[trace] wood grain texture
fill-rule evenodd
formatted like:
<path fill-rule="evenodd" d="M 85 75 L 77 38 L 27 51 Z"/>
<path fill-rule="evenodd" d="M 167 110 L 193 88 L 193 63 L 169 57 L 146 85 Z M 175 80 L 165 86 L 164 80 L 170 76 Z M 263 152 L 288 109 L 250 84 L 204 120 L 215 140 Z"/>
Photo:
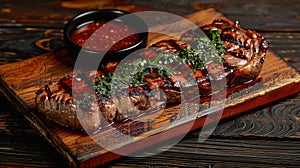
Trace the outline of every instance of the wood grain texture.
<path fill-rule="evenodd" d="M 225 14 L 225 16 L 231 20 L 238 20 L 242 23 L 244 28 L 250 29 L 254 29 L 258 31 L 262 31 L 293 32 L 300 32 L 299 14 L 299 10 L 300 6 L 298 0 L 292 0 L 284 2 L 276 0 L 275 1 L 263 0 L 254 0 L 250 1 L 242 0 L 230 0 L 226 1 L 222 0 L 204 0 L 198 1 L 194 0 L 186 2 L 185 0 L 178 0 L 174 1 L 170 0 L 159 0 L 148 2 L 149 1 L 133 0 L 129 0 L 130 3 L 137 5 L 145 6 L 157 10 L 174 13 L 181 15 L 189 14 L 198 10 L 202 10 L 210 8 L 216 8 L 221 13 Z"/>
<path fill-rule="evenodd" d="M 284 138 L 299 138 L 300 133 L 299 120 L 300 106 L 300 102 L 299 98 L 300 96 L 299 94 L 292 97 L 290 101 L 285 101 L 279 104 L 272 104 L 269 108 L 265 108 L 261 110 L 257 110 L 256 113 L 250 113 L 234 120 L 228 121 L 224 123 L 217 127 L 213 135 L 219 137 L 234 137 L 238 138 L 247 137 L 268 138 L 272 139 L 277 138 L 281 139 Z"/>
<path fill-rule="evenodd" d="M 90 137 L 79 132 L 77 133 L 67 128 L 62 128 L 48 121 L 42 119 L 42 117 L 34 113 L 35 109 L 34 99 L 36 91 L 43 85 L 51 81 L 54 81 L 72 73 L 73 69 L 73 62 L 68 56 L 64 50 L 59 52 L 53 52 L 15 63 L 3 65 L 0 68 L 2 81 L 9 87 L 5 89 L 11 89 L 31 110 L 23 111 L 23 113 L 29 113 L 28 116 L 31 122 L 35 123 L 39 130 L 44 130 L 43 135 L 47 137 L 53 145 L 55 145 L 64 155 L 70 159 L 70 164 L 75 166 L 78 162 L 80 166 L 95 165 L 101 164 L 119 157 L 118 155 L 113 155 L 105 150 L 94 141 Z M 241 90 L 229 96 L 227 100 L 226 109 L 223 114 L 223 118 L 229 118 L 249 109 L 263 105 L 264 103 L 279 99 L 289 94 L 281 95 L 284 92 L 277 92 L 282 88 L 290 88 L 293 86 L 299 86 L 300 75 L 293 69 L 288 66 L 280 59 L 273 54 L 269 52 L 265 61 L 260 77 L 262 81 L 250 87 Z M 124 125 L 120 128 L 122 132 L 127 131 L 135 136 L 134 144 L 126 139 L 118 138 L 121 141 L 108 141 L 109 145 L 116 147 L 119 146 L 128 152 L 133 152 L 145 146 L 136 144 L 143 143 L 151 145 L 178 135 L 184 133 L 185 129 L 175 129 L 176 126 L 184 127 L 188 123 L 197 119 L 193 129 L 203 126 L 204 121 L 203 114 L 199 113 L 195 110 L 191 113 L 184 111 L 180 111 L 180 106 L 171 108 L 170 112 L 166 111 L 159 117 L 151 122 L 151 126 L 143 124 L 142 127 L 146 132 L 140 136 L 140 133 L 136 134 L 136 129 L 131 130 L 135 123 L 129 123 Z M 212 9 L 202 11 L 186 16 L 190 21 L 196 21 L 200 24 L 206 24 L 211 22 L 215 19 L 223 16 Z M 102 142 L 108 140 L 111 135 L 121 136 L 112 130 L 101 132 L 93 135 L 93 137 Z M 167 130 L 172 130 L 173 134 L 170 137 L 162 136 L 167 133 L 166 129 L 159 129 L 168 125 Z M 149 35 L 149 43 L 154 42 L 162 37 Z M 263 102 L 262 95 L 273 95 L 267 100 Z M 247 102 L 254 102 L 251 108 L 244 103 Z M 175 119 L 181 119 L 173 123 L 171 119 L 175 113 Z M 126 146 L 120 146 L 119 142 L 125 142 Z M 261 102 L 253 101 L 260 97 Z M 165 137 L 157 141 L 157 137 Z M 39 124 L 35 122 L 40 119 Z M 212 117 L 211 121 L 215 121 Z"/>
<path fill-rule="evenodd" d="M 270 43 L 270 48 L 277 53 L 282 57 L 283 57 L 283 60 L 297 68 L 299 71 L 300 69 L 300 59 L 299 55 L 300 51 L 300 33 L 298 32 L 271 32 L 265 33 L 267 32 L 261 32 Z"/>
<path fill-rule="evenodd" d="M 31 127 L 29 122 L 14 109 L 4 97 L 2 93 L 0 93 L 0 100 L 1 104 L 0 108 L 5 110 L 0 111 L 0 167 L 65 167 L 68 165 L 62 155 L 58 154 L 56 149 L 51 145 L 43 138 L 40 135 L 36 130 Z"/>
<path fill-rule="evenodd" d="M 298 141 L 288 141 L 282 140 L 279 145 L 275 140 L 251 139 L 225 139 L 211 138 L 202 143 L 197 142 L 199 133 L 193 132 L 189 136 L 167 151 L 148 158 L 146 160 L 143 158 L 129 158 L 131 157 L 122 158 L 116 162 L 106 166 L 109 167 L 132 167 L 139 165 L 138 167 L 149 167 L 153 166 L 166 167 L 204 167 L 202 168 L 211 167 L 264 167 L 264 165 L 270 167 L 295 167 L 299 166 L 299 158 L 300 160 L 299 150 L 300 150 Z M 294 149 L 287 154 L 283 151 L 289 150 L 291 144 L 294 144 Z M 164 163 L 160 161 L 164 159 Z M 270 157 L 265 157 L 267 155 Z"/>
<path fill-rule="evenodd" d="M 1 29 L 0 36 L 1 45 L 0 46 L 0 64 L 3 64 L 15 62 L 25 59 L 30 58 L 49 52 L 53 50 L 57 50 L 63 48 L 63 40 L 62 36 L 63 34 L 61 29 L 45 28 L 36 28 L 32 27 L 24 28 L 18 28 L 11 26 L 7 26 Z"/>
<path fill-rule="evenodd" d="M 247 131 L 254 126 L 263 127 L 266 123 L 254 124 L 251 120 L 258 121 L 257 119 L 262 121 L 266 120 L 274 123 L 274 129 L 280 130 L 282 125 L 287 125 L 292 121 L 288 120 L 275 120 L 273 112 L 273 106 L 278 106 L 283 105 L 286 107 L 300 101 L 299 95 L 272 103 L 264 108 L 251 111 L 246 115 L 242 115 L 233 119 L 220 123 L 218 127 L 225 128 L 223 125 L 231 125 L 224 134 L 221 130 L 215 132 L 211 139 L 221 141 L 222 145 L 211 143 L 207 143 L 200 145 L 206 150 L 188 151 L 198 146 L 198 138 L 189 139 L 194 141 L 192 146 L 181 145 L 183 147 L 174 154 L 174 150 L 170 149 L 170 155 L 167 151 L 158 157 L 151 157 L 135 159 L 126 157 L 107 165 L 107 167 L 189 167 L 193 166 L 206 168 L 211 167 L 299 167 L 300 162 L 299 157 L 295 157 L 299 147 L 298 138 L 299 132 L 291 126 L 287 129 L 282 129 L 281 134 L 285 131 L 289 132 L 288 137 L 281 138 L 277 138 L 276 134 L 268 134 L 268 137 L 264 137 L 265 132 L 257 134 L 253 131 L 248 138 Z M 201 10 L 211 7 L 216 8 L 232 20 L 240 20 L 243 27 L 259 30 L 268 40 L 271 44 L 270 48 L 284 58 L 285 61 L 299 68 L 300 43 L 293 43 L 293 40 L 297 40 L 299 36 L 299 12 L 299 1 L 293 0 L 286 2 L 278 0 L 269 1 L 265 0 L 244 1 L 236 0 L 203 0 L 199 1 L 171 0 L 159 0 L 153 1 L 137 0 L 128 0 L 136 4 L 141 4 L 151 9 L 167 11 L 183 15 L 191 13 L 195 9 Z M 8 102 L 4 99 L 0 99 L 1 124 L 6 126 L 0 126 L 1 134 L 0 145 L 6 148 L 0 148 L 0 167 L 66 167 L 67 161 L 62 159 L 57 159 L 59 154 L 55 152 L 48 152 L 51 147 L 38 135 L 39 133 L 32 128 L 24 117 L 17 112 L 14 107 L 7 109 Z M 61 29 L 63 22 L 70 16 L 69 12 L 74 14 L 78 11 L 73 11 L 63 10 L 58 7 L 60 2 L 40 0 L 39 1 L 31 0 L 22 2 L 13 0 L 1 0 L 0 20 L 1 32 L 9 26 L 16 31 L 30 28 L 35 25 L 42 32 L 47 30 L 42 28 L 50 29 L 54 28 Z M 40 37 L 31 31 L 26 31 L 27 38 L 21 38 L 14 40 L 20 34 L 13 35 L 6 39 L 7 34 L 1 34 L 0 56 L 1 60 L 1 64 L 18 61 L 36 56 L 47 51 L 42 51 L 35 47 L 33 43 L 27 43 L 26 41 L 33 41 L 31 37 L 41 39 L 45 37 Z M 226 156 L 227 153 L 220 154 L 214 157 L 210 155 L 206 158 L 207 153 L 214 153 L 216 148 L 219 151 L 226 151 L 232 143 L 239 144 L 248 144 L 247 148 L 240 147 L 239 157 L 234 157 Z M 289 148 L 282 148 L 282 152 L 285 156 L 274 157 L 273 151 L 267 152 L 270 148 L 281 146 L 283 144 L 289 146 Z M 241 10 L 241 8 L 250 7 L 255 5 L 257 9 L 255 13 L 250 10 Z M 13 45 L 1 45 L 7 40 L 13 40 Z M 297 119 L 296 113 L 290 113 L 290 119 Z M 264 25 L 270 25 L 270 22 L 272 26 L 264 30 Z M 29 140 L 22 140 L 22 137 L 28 137 Z M 249 142 L 256 142 L 264 145 L 259 145 Z M 248 121 L 240 124 L 239 120 Z M 186 150 L 183 156 L 181 150 Z M 185 143 L 185 139 L 178 143 Z M 248 153 L 250 148 L 253 153 Z M 176 156 L 176 160 L 170 159 Z M 15 49 L 14 45 L 19 45 Z M 53 15 L 57 16 L 54 20 Z M 37 143 L 38 148 L 34 147 Z M 279 113 L 284 113 L 284 110 Z M 35 9 L 31 10 L 33 6 Z M 29 55 L 25 53 L 32 53 Z M 210 144 L 209 148 L 206 147 Z"/>

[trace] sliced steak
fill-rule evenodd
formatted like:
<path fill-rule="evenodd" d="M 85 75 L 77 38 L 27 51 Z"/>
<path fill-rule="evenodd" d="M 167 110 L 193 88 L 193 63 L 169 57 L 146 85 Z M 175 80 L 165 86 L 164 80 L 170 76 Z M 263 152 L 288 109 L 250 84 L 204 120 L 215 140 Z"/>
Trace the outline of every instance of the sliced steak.
<path fill-rule="evenodd" d="M 179 73 L 171 75 L 161 74 L 160 70 L 155 68 L 147 71 L 147 74 L 140 76 L 141 80 L 146 83 L 115 89 L 112 93 L 111 79 L 110 75 L 117 71 L 116 68 L 119 64 L 116 62 L 110 62 L 104 65 L 94 74 L 76 74 L 63 78 L 58 82 L 54 82 L 43 87 L 37 92 L 36 102 L 39 112 L 44 113 L 46 117 L 64 126 L 68 126 L 76 129 L 84 127 L 87 132 L 93 132 L 113 122 L 120 122 L 126 119 L 134 118 L 142 114 L 154 112 L 165 107 L 166 103 L 169 104 L 180 103 L 182 99 L 186 100 L 198 96 L 215 94 L 211 92 L 217 92 L 224 88 L 222 81 L 225 80 L 228 87 L 253 80 L 258 76 L 265 58 L 268 45 L 266 41 L 261 35 L 254 31 L 242 29 L 238 22 L 232 23 L 226 20 L 216 20 L 211 24 L 200 28 L 209 35 L 209 31 L 213 29 L 219 31 L 221 38 L 221 42 L 226 49 L 225 54 L 215 55 L 216 58 L 225 60 L 223 62 L 213 61 L 207 62 L 203 68 L 191 70 L 192 65 L 174 65 L 172 60 L 163 64 L 167 69 L 175 66 L 184 72 L 191 72 L 190 76 L 183 73 Z M 181 36 L 181 40 L 164 40 L 154 44 L 149 48 L 139 54 L 139 58 L 155 59 L 160 53 L 177 54 L 187 49 L 193 49 L 193 45 L 196 40 L 202 34 L 194 30 L 190 30 Z M 76 96 L 73 96 L 72 89 L 76 89 Z M 216 89 L 212 89 L 212 81 Z"/>
<path fill-rule="evenodd" d="M 75 74 L 71 77 L 65 77 L 58 82 L 54 82 L 44 86 L 44 87 L 37 91 L 37 95 L 35 100 L 37 105 L 38 111 L 46 115 L 47 118 L 63 126 L 79 129 L 83 128 L 89 132 L 93 132 L 97 130 L 101 127 L 104 127 L 114 121 L 120 122 L 128 118 L 133 118 L 143 113 L 148 112 L 148 113 L 157 111 L 165 106 L 165 98 L 160 91 L 155 89 L 147 91 L 140 87 L 136 87 L 124 88 L 125 89 L 130 89 L 126 91 L 120 91 L 114 95 L 113 95 L 108 98 L 104 98 L 99 95 L 93 96 L 92 88 L 89 83 L 93 82 L 90 75 L 86 78 L 82 78 L 82 75 Z M 72 88 L 76 90 L 76 96 L 73 98 Z M 98 76 L 103 73 L 97 73 Z"/>

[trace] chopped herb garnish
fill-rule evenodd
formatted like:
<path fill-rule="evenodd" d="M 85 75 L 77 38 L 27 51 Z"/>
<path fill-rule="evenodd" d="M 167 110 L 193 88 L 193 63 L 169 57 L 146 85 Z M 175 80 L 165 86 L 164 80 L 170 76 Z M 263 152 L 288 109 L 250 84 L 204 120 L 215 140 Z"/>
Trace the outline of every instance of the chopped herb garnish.
<path fill-rule="evenodd" d="M 192 49 L 184 49 L 179 53 L 181 57 L 185 60 L 185 63 L 192 65 L 192 70 L 200 69 L 204 69 L 209 62 L 217 62 L 221 64 L 223 63 L 223 59 L 216 57 L 217 56 L 221 55 L 227 52 L 221 40 L 220 34 L 217 29 L 211 29 L 208 34 L 208 38 L 206 37 L 198 37 L 196 40 L 196 44 L 194 48 Z"/>
<path fill-rule="evenodd" d="M 140 58 L 130 63 L 126 63 L 118 66 L 115 73 L 113 75 L 112 85 L 117 89 L 122 88 L 129 86 L 139 86 L 146 85 L 147 83 L 144 79 L 144 78 L 147 74 L 148 78 L 154 75 L 150 73 L 155 71 L 158 75 L 158 77 L 168 76 L 172 75 L 174 71 L 164 64 L 163 63 L 162 59 L 164 54 L 162 54 L 162 53 L 157 55 L 157 57 L 153 60 Z"/>
<path fill-rule="evenodd" d="M 79 106 L 81 108 L 88 108 L 89 104 L 96 98 L 94 95 L 86 93 L 83 93 L 82 96 L 84 96 L 80 99 L 73 99 L 74 104 Z"/>
<path fill-rule="evenodd" d="M 57 111 L 60 107 L 60 103 L 57 103 L 56 105 L 56 109 Z"/>
<path fill-rule="evenodd" d="M 42 92 L 43 91 L 39 90 L 36 92 L 36 95 L 40 95 Z"/>
<path fill-rule="evenodd" d="M 223 63 L 223 59 L 217 57 L 227 52 L 221 40 L 220 34 L 218 29 L 212 29 L 206 33 L 208 37 L 200 37 L 196 38 L 194 48 L 190 49 L 185 48 L 178 53 L 166 53 L 162 52 L 157 54 L 157 55 L 153 60 L 140 58 L 134 61 L 129 63 L 119 64 L 115 72 L 106 74 L 105 76 L 97 77 L 95 84 L 95 90 L 96 94 L 103 98 L 109 98 L 116 91 L 122 88 L 125 88 L 129 86 L 146 86 L 147 82 L 144 80 L 145 76 L 150 77 L 158 77 L 165 78 L 169 76 L 173 75 L 177 73 L 176 66 L 182 64 L 187 64 L 192 66 L 191 70 L 193 71 L 197 69 L 203 70 L 209 62 L 217 62 L 221 64 Z M 172 69 L 166 64 L 171 64 L 175 65 Z M 156 72 L 157 76 L 153 76 L 152 72 Z"/>
<path fill-rule="evenodd" d="M 217 30 L 219 29 L 214 28 L 216 29 L 212 29 L 208 31 L 208 36 L 212 43 L 216 49 L 216 52 L 219 54 L 217 55 L 222 55 L 227 52 L 227 51 L 221 40 L 221 36 L 219 31 Z"/>

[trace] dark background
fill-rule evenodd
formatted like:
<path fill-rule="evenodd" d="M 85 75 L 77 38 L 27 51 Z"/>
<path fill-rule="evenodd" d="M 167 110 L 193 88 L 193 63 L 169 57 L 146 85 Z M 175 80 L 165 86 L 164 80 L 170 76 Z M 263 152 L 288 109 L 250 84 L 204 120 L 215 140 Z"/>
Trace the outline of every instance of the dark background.
<path fill-rule="evenodd" d="M 245 1 L 233 0 L 156 0 L 152 1 L 140 0 L 133 0 L 123 1 L 119 0 L 91 1 L 69 1 L 31 0 L 27 1 L 17 0 L 1 0 L 0 5 L 0 65 L 18 61 L 63 48 L 62 37 L 62 29 L 67 20 L 80 11 L 91 8 L 107 8 L 120 7 L 132 11 L 147 10 L 159 10 L 174 13 L 182 16 L 202 9 L 215 8 L 231 20 L 239 20 L 243 28 L 255 30 L 264 35 L 270 43 L 270 50 L 275 52 L 291 65 L 300 70 L 300 1 L 296 0 L 285 1 L 275 0 L 270 1 L 264 0 Z M 246 114 L 221 123 L 208 140 L 202 143 L 198 143 L 198 131 L 191 132 L 177 145 L 162 153 L 148 158 L 132 158 L 124 157 L 104 166 L 111 167 L 127 166 L 136 167 L 300 167 L 300 94 L 270 104 L 264 108 L 251 111 Z M 68 162 L 62 156 L 35 131 L 21 114 L 9 104 L 7 100 L 0 93 L 0 166 L 39 167 L 68 167 Z"/>

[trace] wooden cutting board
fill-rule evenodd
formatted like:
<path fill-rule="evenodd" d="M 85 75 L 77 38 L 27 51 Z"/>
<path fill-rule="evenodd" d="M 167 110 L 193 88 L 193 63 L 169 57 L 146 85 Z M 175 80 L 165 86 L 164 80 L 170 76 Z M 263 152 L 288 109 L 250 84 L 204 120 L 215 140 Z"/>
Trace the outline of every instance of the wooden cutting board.
<path fill-rule="evenodd" d="M 74 61 L 63 51 L 53 52 L 18 62 L 0 66 L 1 78 L 0 89 L 7 98 L 30 122 L 57 150 L 69 160 L 71 166 L 80 167 L 95 166 L 100 165 L 121 157 L 120 155 L 109 151 L 105 149 L 93 140 L 99 140 L 107 143 L 113 146 L 115 150 L 122 151 L 122 153 L 131 153 L 141 149 L 167 140 L 187 132 L 187 130 L 193 130 L 202 127 L 206 124 L 212 123 L 217 121 L 215 118 L 207 115 L 217 113 L 217 110 L 210 109 L 204 113 L 200 111 L 198 106 L 192 103 L 186 108 L 180 105 L 169 107 L 162 112 L 160 116 L 148 122 L 135 122 L 129 121 L 116 128 L 121 132 L 132 137 L 129 141 L 120 135 L 115 133 L 113 129 L 107 129 L 94 134 L 93 136 L 88 136 L 84 132 L 71 130 L 71 129 L 62 127 L 52 122 L 47 120 L 41 115 L 37 113 L 36 107 L 34 102 L 35 92 L 45 84 L 59 79 L 67 75 L 72 74 Z M 272 52 L 268 52 L 261 72 L 258 79 L 261 80 L 233 89 L 236 91 L 227 96 L 224 112 L 222 114 L 221 119 L 227 119 L 261 106 L 299 92 L 300 90 L 300 75 L 298 71 L 288 65 L 280 58 Z M 185 17 L 199 26 L 210 23 L 215 19 L 225 17 L 213 9 L 206 10 L 193 13 Z M 157 34 L 150 34 L 149 39 L 150 44 L 165 37 Z M 152 115 L 145 115 L 140 118 L 147 120 Z M 120 141 L 111 141 L 111 136 L 115 136 L 114 140 Z M 205 107 L 210 106 L 207 104 L 201 104 Z"/>

